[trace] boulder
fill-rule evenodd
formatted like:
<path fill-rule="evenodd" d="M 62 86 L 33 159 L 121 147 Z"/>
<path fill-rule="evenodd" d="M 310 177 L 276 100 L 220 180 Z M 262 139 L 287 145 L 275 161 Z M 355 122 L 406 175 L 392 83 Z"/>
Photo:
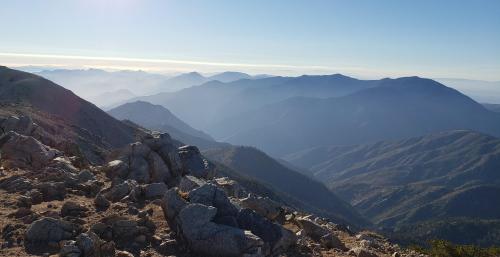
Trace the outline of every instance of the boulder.
<path fill-rule="evenodd" d="M 112 225 L 113 238 L 117 240 L 121 240 L 132 239 L 136 237 L 138 235 L 139 231 L 138 225 L 136 221 L 123 219 L 125 220 L 119 220 L 115 221 Z"/>
<path fill-rule="evenodd" d="M 194 176 L 186 175 L 181 178 L 178 186 L 180 191 L 185 192 L 189 192 L 193 190 L 207 183 L 203 180 L 195 177 Z"/>
<path fill-rule="evenodd" d="M 228 226 L 217 224 L 211 221 L 215 216 L 217 212 L 216 208 L 199 204 L 189 204 L 182 209 L 178 215 L 178 219 L 183 238 L 187 241 L 191 250 L 203 256 L 242 256 L 246 254 L 256 254 L 260 253 L 263 243 L 261 239 L 253 234 L 251 232 Z"/>
<path fill-rule="evenodd" d="M 146 144 L 140 142 L 136 142 L 127 146 L 122 152 L 118 160 L 111 161 L 104 166 L 104 171 L 108 177 L 112 179 L 116 178 L 136 180 L 139 183 L 144 184 L 170 181 L 172 176 L 169 167 L 163 158 Z"/>
<path fill-rule="evenodd" d="M 353 255 L 357 257 L 378 257 L 378 255 L 364 248 L 360 247 L 358 247 L 351 249 L 348 253 L 349 255 Z"/>
<path fill-rule="evenodd" d="M 26 241 L 30 243 L 37 243 L 58 242 L 62 240 L 67 240 L 72 238 L 77 235 L 82 228 L 74 224 L 63 220 L 46 217 L 32 223 L 28 228 L 25 237 Z"/>
<path fill-rule="evenodd" d="M 282 227 L 282 226 L 272 222 L 250 209 L 241 209 L 238 214 L 237 219 L 238 225 L 240 229 L 250 230 L 254 234 L 261 238 L 268 246 L 274 255 L 275 254 L 281 251 L 288 249 L 292 245 L 296 243 L 297 239 L 294 233 Z"/>
<path fill-rule="evenodd" d="M 329 249 L 331 248 L 335 248 L 343 250 L 347 250 L 345 246 L 338 237 L 333 234 L 326 228 L 307 218 L 299 218 L 295 221 L 303 231 L 305 235 L 311 238 L 315 241 L 320 243 L 324 247 Z"/>
<path fill-rule="evenodd" d="M 5 168 L 39 169 L 45 167 L 52 159 L 61 154 L 59 151 L 43 144 L 36 139 L 30 136 L 24 136 L 12 131 L 10 131 L 0 138 L 0 150 L 2 153 L 0 157 Z"/>
<path fill-rule="evenodd" d="M 104 195 L 109 200 L 114 202 L 119 201 L 128 196 L 132 193 L 139 193 L 138 187 L 139 187 L 136 181 L 134 180 L 127 180 L 120 183 L 119 183 L 112 185 L 112 187 L 105 192 Z"/>
<path fill-rule="evenodd" d="M 94 203 L 96 207 L 96 209 L 100 210 L 104 210 L 108 208 L 110 206 L 110 202 L 101 194 L 97 194 L 94 200 Z"/>
<path fill-rule="evenodd" d="M 248 197 L 240 200 L 240 205 L 245 208 L 248 208 L 253 210 L 259 214 L 271 220 L 277 220 L 280 216 L 284 216 L 284 211 L 280 204 L 266 197 L 258 197 L 253 195 L 249 195 Z"/>
<path fill-rule="evenodd" d="M 227 195 L 232 197 L 239 198 L 247 196 L 244 190 L 239 184 L 239 183 L 226 177 L 221 177 L 223 178 L 219 178 L 215 179 L 215 183 L 226 192 Z"/>
<path fill-rule="evenodd" d="M 59 255 L 61 257 L 80 257 L 82 254 L 81 250 L 80 250 L 76 244 L 76 242 L 72 240 L 68 240 L 67 242 L 66 240 L 60 250 Z"/>
<path fill-rule="evenodd" d="M 35 187 L 42 195 L 44 201 L 61 200 L 65 199 L 66 193 L 66 187 L 64 182 L 43 182 L 36 185 L 35 186 Z"/>
<path fill-rule="evenodd" d="M 33 182 L 28 179 L 25 178 L 18 175 L 14 175 L 9 177 L 1 179 L 0 182 L 0 187 L 8 192 L 25 192 L 31 190 L 33 187 Z"/>
<path fill-rule="evenodd" d="M 232 204 L 227 196 L 224 191 L 213 184 L 208 184 L 208 183 L 191 191 L 188 196 L 191 203 L 199 203 L 204 205 L 211 206 L 217 208 L 217 217 L 230 216 L 236 216 L 239 210 Z"/>
<path fill-rule="evenodd" d="M 77 178 L 80 183 L 84 183 L 88 181 L 96 180 L 96 178 L 94 174 L 88 170 L 85 169 L 78 173 Z"/>
<path fill-rule="evenodd" d="M 84 257 L 100 257 L 101 255 L 101 250 L 100 252 L 101 244 L 101 239 L 96 234 L 92 232 L 87 232 L 89 233 L 83 233 L 77 236 L 76 241 L 76 243 L 81 252 L 81 256 Z"/>
<path fill-rule="evenodd" d="M 143 186 L 143 191 L 145 199 L 151 200 L 154 199 L 158 199 L 162 197 L 168 189 L 165 183 L 161 182 L 159 183 L 154 183 Z"/>
<path fill-rule="evenodd" d="M 200 178 L 210 179 L 215 175 L 215 171 L 211 164 L 205 159 L 203 159 L 197 147 L 195 146 L 186 145 L 178 148 L 178 153 L 180 161 L 184 174 L 188 174 Z"/>
<path fill-rule="evenodd" d="M 166 192 L 161 201 L 161 207 L 163 211 L 165 219 L 166 219 L 169 225 L 172 230 L 178 232 L 177 222 L 176 219 L 179 213 L 188 203 L 179 195 L 177 188 L 172 188 Z"/>
<path fill-rule="evenodd" d="M 72 201 L 66 201 L 63 205 L 61 209 L 61 216 L 64 217 L 69 216 L 78 217 L 82 217 L 86 216 L 86 212 L 90 211 L 89 210 L 88 208 L 82 205 Z"/>

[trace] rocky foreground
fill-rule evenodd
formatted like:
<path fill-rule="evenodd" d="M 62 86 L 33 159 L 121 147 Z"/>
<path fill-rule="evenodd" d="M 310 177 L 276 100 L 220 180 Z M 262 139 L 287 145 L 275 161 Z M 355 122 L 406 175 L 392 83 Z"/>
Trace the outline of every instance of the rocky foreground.
<path fill-rule="evenodd" d="M 47 139 L 50 133 L 33 123 L 29 117 L 8 117 L 0 121 L 3 134 L 0 138 L 1 163 L 0 194 L 1 256 L 45 256 L 56 255 L 69 257 L 86 256 L 217 256 L 351 256 L 365 257 L 386 256 L 422 256 L 393 244 L 376 233 L 364 231 L 355 233 L 348 228 L 279 204 L 271 200 L 248 192 L 235 181 L 224 177 L 218 177 L 212 164 L 206 161 L 195 146 L 183 146 L 165 134 L 149 134 L 141 137 L 139 141 L 109 155 L 109 162 L 101 166 L 93 165 L 67 153 L 65 146 L 51 145 L 52 140 Z"/>

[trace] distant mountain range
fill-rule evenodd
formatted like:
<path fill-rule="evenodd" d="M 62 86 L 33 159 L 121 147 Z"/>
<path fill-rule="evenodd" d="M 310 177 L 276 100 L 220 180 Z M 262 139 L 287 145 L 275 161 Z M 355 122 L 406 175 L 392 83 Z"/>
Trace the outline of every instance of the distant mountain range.
<path fill-rule="evenodd" d="M 110 72 L 98 69 L 75 70 L 63 69 L 58 69 L 54 70 L 42 70 L 35 73 L 39 75 L 55 82 L 74 92 L 89 101 L 101 107 L 107 108 L 115 106 L 120 103 L 137 95 L 142 95 L 155 94 L 161 92 L 173 92 L 178 90 L 210 81 L 215 80 L 226 82 L 242 79 L 252 79 L 253 77 L 247 74 L 238 72 L 224 72 L 209 76 L 204 76 L 196 72 L 191 72 L 173 76 L 154 74 L 142 71 L 122 71 Z"/>
<path fill-rule="evenodd" d="M 281 156 L 320 145 L 369 143 L 381 140 L 398 139 L 453 129 L 471 129 L 494 135 L 500 135 L 500 115 L 492 112 L 458 91 L 432 80 L 415 77 L 375 80 L 359 80 L 338 74 L 327 76 L 276 77 L 252 80 L 241 80 L 228 83 L 212 82 L 171 93 L 166 93 L 136 98 L 149 102 L 162 105 L 173 111 L 184 121 L 211 134 L 215 139 L 235 144 L 255 146 L 275 156 Z"/>

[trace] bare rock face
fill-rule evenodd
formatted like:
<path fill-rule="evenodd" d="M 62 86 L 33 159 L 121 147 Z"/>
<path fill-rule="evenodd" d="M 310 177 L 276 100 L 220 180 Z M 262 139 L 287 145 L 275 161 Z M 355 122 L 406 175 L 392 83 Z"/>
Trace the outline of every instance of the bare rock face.
<path fill-rule="evenodd" d="M 346 249 L 345 245 L 334 235 L 326 228 L 307 218 L 300 218 L 295 220 L 299 226 L 307 236 L 311 238 L 315 241 L 321 243 L 325 248 L 329 248 Z"/>
<path fill-rule="evenodd" d="M 204 256 L 241 256 L 245 254 L 256 254 L 260 252 L 264 242 L 258 237 L 252 234 L 251 232 L 228 226 L 217 224 L 211 221 L 215 216 L 217 212 L 216 208 L 199 204 L 190 204 L 180 211 L 178 220 L 182 230 L 183 235 L 190 245 L 192 250 Z"/>
<path fill-rule="evenodd" d="M 35 138 L 29 136 L 25 136 L 12 131 L 10 131 L 0 138 L 0 144 L 1 158 L 4 168 L 11 168 L 39 169 L 46 166 L 52 159 L 61 154 L 60 152 L 43 144 Z"/>
<path fill-rule="evenodd" d="M 277 254 L 284 251 L 296 243 L 297 239 L 294 233 L 290 231 L 249 209 L 239 209 L 229 199 L 223 189 L 210 182 L 204 184 L 193 189 L 187 193 L 175 188 L 170 189 L 164 196 L 161 205 L 169 226 L 179 235 L 181 241 L 186 242 L 192 251 L 204 256 L 266 256 L 272 254 Z"/>
<path fill-rule="evenodd" d="M 214 170 L 210 163 L 206 160 L 202 158 L 199 149 L 195 146 L 186 145 L 179 148 L 178 150 L 178 154 L 180 158 L 182 169 L 188 174 L 195 176 L 195 177 L 208 179 L 214 177 Z"/>
<path fill-rule="evenodd" d="M 245 198 L 240 200 L 240 204 L 242 207 L 251 209 L 263 216 L 271 220 L 275 220 L 284 213 L 284 211 L 280 204 L 266 197 L 259 197 L 254 195 L 250 195 Z"/>
<path fill-rule="evenodd" d="M 25 236 L 25 240 L 30 243 L 39 243 L 58 242 L 64 240 L 70 239 L 77 235 L 81 228 L 75 224 L 62 220 L 47 217 L 36 221 L 31 224 L 28 229 Z"/>
<path fill-rule="evenodd" d="M 68 216 L 81 217 L 86 216 L 86 212 L 90 211 L 89 210 L 88 208 L 82 205 L 72 201 L 68 201 L 64 203 L 61 209 L 61 216 L 64 217 Z"/>

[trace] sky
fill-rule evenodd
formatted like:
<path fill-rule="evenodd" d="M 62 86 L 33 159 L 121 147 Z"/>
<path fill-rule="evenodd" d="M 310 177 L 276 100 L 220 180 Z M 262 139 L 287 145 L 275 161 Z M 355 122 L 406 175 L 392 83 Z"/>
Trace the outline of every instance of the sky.
<path fill-rule="evenodd" d="M 213 72 L 230 70 L 259 74 L 263 73 L 279 75 L 322 74 L 340 73 L 365 78 L 396 77 L 413 75 L 437 78 L 458 78 L 500 81 L 500 0 L 377 0 L 338 1 L 334 0 L 317 1 L 281 0 L 198 0 L 17 0 L 2 2 L 0 6 L 0 64 L 13 67 L 26 65 L 75 68 L 133 69 L 160 72 L 192 71 Z"/>

